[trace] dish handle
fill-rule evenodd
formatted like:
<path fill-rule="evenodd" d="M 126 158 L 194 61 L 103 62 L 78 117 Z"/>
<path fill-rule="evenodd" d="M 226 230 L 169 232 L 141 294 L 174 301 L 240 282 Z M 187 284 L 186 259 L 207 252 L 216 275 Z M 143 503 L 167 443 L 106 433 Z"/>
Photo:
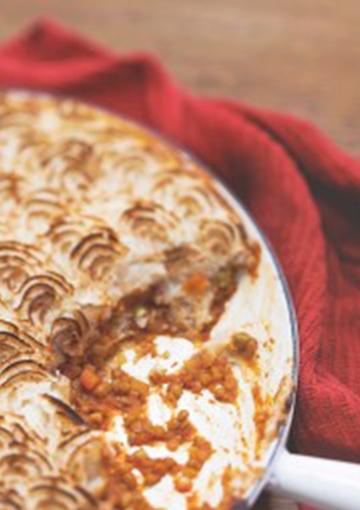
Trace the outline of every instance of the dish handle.
<path fill-rule="evenodd" d="M 288 496 L 296 501 L 309 504 L 319 509 L 336 510 L 360 510 L 360 465 L 356 464 L 295 454 L 291 454 L 284 449 L 278 456 L 274 464 L 268 487 L 274 492 Z"/>

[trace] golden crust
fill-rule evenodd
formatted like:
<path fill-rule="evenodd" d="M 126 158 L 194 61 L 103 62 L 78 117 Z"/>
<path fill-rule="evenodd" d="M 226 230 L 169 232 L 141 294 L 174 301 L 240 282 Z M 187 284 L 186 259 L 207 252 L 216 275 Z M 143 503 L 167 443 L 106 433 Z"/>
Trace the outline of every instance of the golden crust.
<path fill-rule="evenodd" d="M 73 101 L 4 93 L 0 99 L 0 312 L 2 319 L 0 325 L 0 501 L 6 508 L 57 509 L 123 508 L 119 502 L 100 501 L 104 491 L 104 433 L 88 425 L 70 405 L 69 380 L 53 370 L 62 367 L 67 360 L 84 356 L 99 340 L 98 326 L 107 327 L 113 308 L 121 305 L 128 313 L 129 296 L 148 296 L 150 288 L 156 306 L 167 313 L 167 332 L 173 327 L 192 340 L 194 332 L 205 337 L 235 288 L 230 281 L 239 269 L 252 272 L 258 262 L 258 253 L 248 238 L 237 215 L 218 193 L 211 181 L 187 156 L 169 148 L 144 131 L 120 119 Z M 119 335 L 126 329 L 126 341 L 132 328 L 140 335 L 145 323 L 155 335 L 162 332 L 142 310 L 134 321 L 127 315 Z M 187 491 L 189 482 L 178 476 L 178 486 Z M 154 316 L 154 323 L 166 319 L 164 314 Z M 212 291 L 215 282 L 222 291 Z M 214 394 L 225 394 L 214 386 Z"/>

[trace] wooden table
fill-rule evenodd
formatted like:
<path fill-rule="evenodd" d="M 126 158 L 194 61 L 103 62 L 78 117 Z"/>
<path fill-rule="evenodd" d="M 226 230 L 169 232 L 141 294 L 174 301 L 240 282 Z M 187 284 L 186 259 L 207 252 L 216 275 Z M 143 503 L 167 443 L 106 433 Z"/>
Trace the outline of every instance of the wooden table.
<path fill-rule="evenodd" d="M 199 93 L 232 97 L 311 118 L 340 144 L 355 154 L 360 155 L 360 32 L 358 25 L 360 6 L 358 0 L 217 0 L 90 0 L 83 1 L 58 0 L 1 0 L 0 39 L 8 37 L 37 15 L 50 15 L 120 51 L 143 49 L 156 52 L 181 82 Z M 256 509 L 292 510 L 296 508 L 289 500 L 263 495 Z"/>
<path fill-rule="evenodd" d="M 0 12 L 0 38 L 8 37 L 36 15 L 48 14 L 121 51 L 132 49 L 146 49 L 158 53 L 171 70 L 184 84 L 201 93 L 233 97 L 311 118 L 339 143 L 359 156 L 360 152 L 360 32 L 358 26 L 360 7 L 358 0 L 256 0 L 61 0 L 2 0 Z"/>

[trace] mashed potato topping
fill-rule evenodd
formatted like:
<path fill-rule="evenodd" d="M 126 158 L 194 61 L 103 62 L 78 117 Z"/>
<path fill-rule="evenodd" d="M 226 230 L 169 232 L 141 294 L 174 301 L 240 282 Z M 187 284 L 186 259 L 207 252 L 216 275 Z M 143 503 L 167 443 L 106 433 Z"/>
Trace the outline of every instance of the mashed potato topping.
<path fill-rule="evenodd" d="M 130 123 L 77 102 L 9 92 L 0 99 L 0 508 L 37 510 L 140 509 L 204 510 L 229 508 L 234 498 L 244 498 L 263 470 L 263 458 L 284 417 L 289 390 L 290 352 L 278 346 L 284 321 L 274 300 L 278 283 L 269 261 L 215 181 L 187 156 Z"/>

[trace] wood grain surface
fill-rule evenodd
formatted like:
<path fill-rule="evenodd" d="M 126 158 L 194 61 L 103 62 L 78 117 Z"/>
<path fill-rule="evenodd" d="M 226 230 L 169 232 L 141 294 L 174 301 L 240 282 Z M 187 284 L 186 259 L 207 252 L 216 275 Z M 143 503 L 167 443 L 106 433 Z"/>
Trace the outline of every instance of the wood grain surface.
<path fill-rule="evenodd" d="M 37 15 L 50 15 L 118 50 L 144 49 L 156 52 L 181 82 L 200 93 L 228 96 L 307 117 L 314 121 L 340 144 L 360 156 L 360 0 L 119 0 L 0 0 L 0 38 L 8 37 Z"/>
<path fill-rule="evenodd" d="M 227 96 L 306 117 L 314 121 L 341 145 L 355 155 L 360 156 L 360 32 L 359 28 L 360 0 L 246 0 L 1 0 L 0 7 L 0 40 L 9 37 L 38 15 L 49 15 L 122 52 L 138 49 L 156 52 L 181 83 L 199 93 L 217 96 Z M 256 510 L 295 510 L 295 504 L 286 499 L 264 494 L 256 506 Z"/>

